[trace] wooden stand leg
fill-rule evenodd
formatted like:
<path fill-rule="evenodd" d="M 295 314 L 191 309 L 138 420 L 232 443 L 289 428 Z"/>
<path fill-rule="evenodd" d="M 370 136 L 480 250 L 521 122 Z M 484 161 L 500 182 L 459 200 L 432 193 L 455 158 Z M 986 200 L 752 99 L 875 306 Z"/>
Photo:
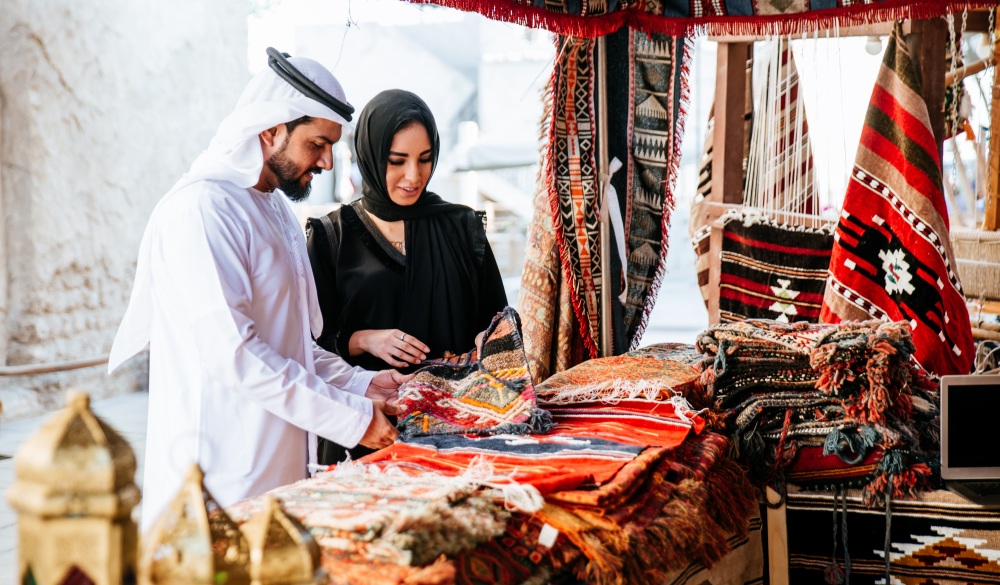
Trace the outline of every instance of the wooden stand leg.
<path fill-rule="evenodd" d="M 768 563 L 770 579 L 770 585 L 789 585 L 789 574 L 786 509 L 784 504 L 778 508 L 767 508 Z M 768 502 L 778 502 L 781 496 L 768 486 L 765 493 Z"/>

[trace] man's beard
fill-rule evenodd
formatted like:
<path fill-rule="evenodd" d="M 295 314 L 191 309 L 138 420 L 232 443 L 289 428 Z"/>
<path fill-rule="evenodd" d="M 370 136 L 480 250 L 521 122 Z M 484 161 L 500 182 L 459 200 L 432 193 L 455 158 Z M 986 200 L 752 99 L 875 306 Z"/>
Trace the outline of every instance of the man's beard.
<path fill-rule="evenodd" d="M 278 181 L 278 187 L 292 202 L 299 202 L 307 199 L 311 191 L 311 180 L 303 185 L 301 181 L 303 174 L 299 174 L 295 164 L 285 155 L 286 143 L 266 161 L 267 166 L 274 174 Z M 315 176 L 322 172 L 322 169 L 314 168 L 309 171 Z"/>

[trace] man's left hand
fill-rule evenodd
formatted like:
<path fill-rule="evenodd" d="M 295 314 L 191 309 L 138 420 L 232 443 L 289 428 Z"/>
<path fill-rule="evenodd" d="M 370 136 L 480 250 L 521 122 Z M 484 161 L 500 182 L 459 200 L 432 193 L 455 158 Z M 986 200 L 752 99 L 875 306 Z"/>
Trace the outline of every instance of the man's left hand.
<path fill-rule="evenodd" d="M 377 372 L 373 378 L 366 392 L 365 396 L 370 399 L 375 400 L 380 400 L 391 403 L 395 401 L 398 397 L 398 387 L 413 378 L 414 374 L 404 375 L 395 370 L 389 369 Z"/>

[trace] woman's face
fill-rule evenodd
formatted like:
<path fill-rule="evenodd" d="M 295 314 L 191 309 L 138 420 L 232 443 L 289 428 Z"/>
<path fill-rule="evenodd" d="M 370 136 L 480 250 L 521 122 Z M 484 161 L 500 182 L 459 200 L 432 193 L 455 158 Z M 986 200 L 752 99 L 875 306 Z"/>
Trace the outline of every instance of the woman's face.
<path fill-rule="evenodd" d="M 427 131 L 421 123 L 414 123 L 396 133 L 391 144 L 386 169 L 386 186 L 391 200 L 398 205 L 407 206 L 414 204 L 424 191 L 432 173 L 433 161 L 432 145 Z"/>

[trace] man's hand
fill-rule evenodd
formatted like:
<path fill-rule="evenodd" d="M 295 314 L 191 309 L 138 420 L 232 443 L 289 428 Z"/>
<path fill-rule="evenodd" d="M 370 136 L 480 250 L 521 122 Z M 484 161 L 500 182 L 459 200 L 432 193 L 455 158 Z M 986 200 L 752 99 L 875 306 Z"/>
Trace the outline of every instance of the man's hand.
<path fill-rule="evenodd" d="M 402 407 L 379 400 L 372 400 L 373 409 L 371 422 L 360 440 L 359 444 L 372 449 L 382 449 L 392 444 L 400 434 L 385 416 L 387 415 L 396 416 L 403 413 Z"/>
<path fill-rule="evenodd" d="M 388 402 L 394 402 L 398 397 L 398 387 L 413 378 L 413 374 L 408 375 L 404 375 L 395 370 L 383 370 L 376 373 L 366 391 L 365 396 L 370 399 Z"/>

